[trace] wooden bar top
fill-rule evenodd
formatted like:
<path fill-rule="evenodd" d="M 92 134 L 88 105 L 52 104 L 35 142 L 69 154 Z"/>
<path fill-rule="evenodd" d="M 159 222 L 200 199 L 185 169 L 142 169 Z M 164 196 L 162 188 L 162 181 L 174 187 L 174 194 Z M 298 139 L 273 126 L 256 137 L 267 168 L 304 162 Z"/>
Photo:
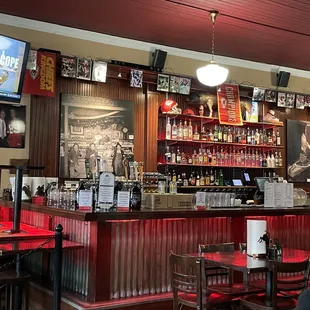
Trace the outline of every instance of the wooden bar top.
<path fill-rule="evenodd" d="M 106 212 L 99 212 L 95 213 L 75 211 L 66 210 L 59 208 L 54 208 L 36 205 L 28 203 L 22 203 L 22 210 L 31 211 L 49 215 L 73 219 L 81 221 L 96 221 L 100 222 L 104 221 L 133 220 L 160 219 L 172 219 L 195 218 L 220 217 L 233 217 L 256 216 L 272 216 L 295 215 L 310 215 L 310 206 L 287 208 L 268 208 L 251 206 L 247 207 L 221 208 L 201 211 L 199 210 L 162 210 L 158 211 L 148 210 L 121 212 L 116 211 Z M 6 207 L 13 208 L 13 202 L 0 200 L 0 207 Z"/>

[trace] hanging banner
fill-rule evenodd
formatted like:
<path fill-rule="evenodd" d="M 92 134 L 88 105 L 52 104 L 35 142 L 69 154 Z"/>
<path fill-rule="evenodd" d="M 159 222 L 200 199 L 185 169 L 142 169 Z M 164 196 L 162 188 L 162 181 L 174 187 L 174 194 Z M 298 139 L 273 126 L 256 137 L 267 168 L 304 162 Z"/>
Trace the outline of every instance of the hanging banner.
<path fill-rule="evenodd" d="M 36 70 L 30 70 L 26 69 L 25 78 L 23 89 L 23 93 L 42 96 L 55 97 L 56 85 L 56 54 L 49 53 L 43 52 L 37 52 L 37 66 Z"/>
<path fill-rule="evenodd" d="M 229 125 L 241 126 L 243 123 L 241 112 L 241 107 L 239 93 L 239 89 L 238 85 L 230 84 L 223 84 L 218 87 L 217 94 L 218 100 L 218 104 L 219 120 L 220 124 Z"/>

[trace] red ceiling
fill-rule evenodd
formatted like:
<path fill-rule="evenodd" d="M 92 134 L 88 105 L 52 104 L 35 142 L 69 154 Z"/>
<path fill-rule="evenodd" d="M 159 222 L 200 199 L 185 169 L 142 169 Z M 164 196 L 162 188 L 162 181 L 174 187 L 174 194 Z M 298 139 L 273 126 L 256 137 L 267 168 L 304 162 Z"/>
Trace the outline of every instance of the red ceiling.
<path fill-rule="evenodd" d="M 54 0 L 47 5 L 41 0 L 29 0 L 25 1 L 0 1 L 0 12 L 97 32 L 182 48 L 197 51 L 210 52 L 211 46 L 211 22 L 206 11 L 213 9 L 219 10 L 221 14 L 218 18 L 216 25 L 216 39 L 215 52 L 220 55 L 309 70 L 310 66 L 309 52 L 310 48 L 310 0 L 304 0 L 87 0 Z"/>

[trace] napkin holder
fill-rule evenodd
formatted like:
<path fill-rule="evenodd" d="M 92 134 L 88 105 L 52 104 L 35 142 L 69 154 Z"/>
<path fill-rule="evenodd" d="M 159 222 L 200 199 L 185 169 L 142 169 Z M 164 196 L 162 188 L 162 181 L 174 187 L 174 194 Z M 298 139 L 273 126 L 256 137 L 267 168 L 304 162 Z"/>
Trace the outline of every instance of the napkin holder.
<path fill-rule="evenodd" d="M 267 224 L 265 220 L 247 220 L 247 249 L 246 247 L 247 255 L 249 256 L 257 258 L 264 258 L 267 256 L 270 238 L 269 239 L 269 234 L 266 229 Z"/>

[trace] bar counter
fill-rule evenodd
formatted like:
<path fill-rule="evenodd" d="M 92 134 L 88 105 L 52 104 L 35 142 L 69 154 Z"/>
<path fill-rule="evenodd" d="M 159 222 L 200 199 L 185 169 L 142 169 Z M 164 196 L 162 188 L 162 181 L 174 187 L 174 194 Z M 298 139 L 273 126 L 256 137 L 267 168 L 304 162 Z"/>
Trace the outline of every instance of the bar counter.
<path fill-rule="evenodd" d="M 246 220 L 250 218 L 266 219 L 268 230 L 273 238 L 277 238 L 284 247 L 293 248 L 310 251 L 310 207 L 299 207 L 280 209 L 257 207 L 222 209 L 199 211 L 192 210 L 116 212 L 92 213 L 77 212 L 38 206 L 26 203 L 22 203 L 21 221 L 26 224 L 52 230 L 59 222 L 64 228 L 64 234 L 68 236 L 68 240 L 85 245 L 82 250 L 69 252 L 64 254 L 63 278 L 63 286 L 74 293 L 79 295 L 89 302 L 115 301 L 155 294 L 161 295 L 171 291 L 170 278 L 168 264 L 168 257 L 171 250 L 177 253 L 195 253 L 199 244 L 206 244 L 228 242 L 235 242 L 236 246 L 241 242 L 246 242 Z M 49 264 L 48 254 L 35 254 L 27 259 L 27 268 L 35 275 L 45 279 L 46 283 L 53 280 L 54 273 L 53 264 Z M 12 221 L 12 202 L 0 201 L 0 221 Z"/>

